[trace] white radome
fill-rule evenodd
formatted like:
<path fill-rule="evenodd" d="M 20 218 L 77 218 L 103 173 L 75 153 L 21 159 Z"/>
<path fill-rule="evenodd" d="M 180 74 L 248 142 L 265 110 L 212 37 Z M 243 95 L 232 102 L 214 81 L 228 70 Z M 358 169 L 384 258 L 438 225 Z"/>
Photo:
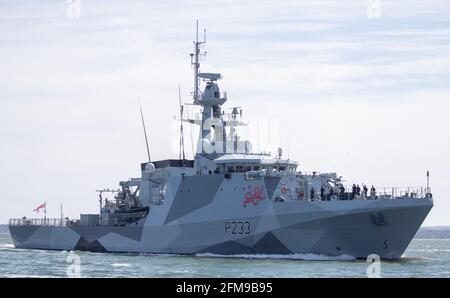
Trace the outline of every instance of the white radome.
<path fill-rule="evenodd" d="M 150 162 L 151 163 L 147 163 L 145 167 L 145 172 L 148 173 L 154 173 L 156 168 L 155 169 L 155 165 L 154 164 Z"/>

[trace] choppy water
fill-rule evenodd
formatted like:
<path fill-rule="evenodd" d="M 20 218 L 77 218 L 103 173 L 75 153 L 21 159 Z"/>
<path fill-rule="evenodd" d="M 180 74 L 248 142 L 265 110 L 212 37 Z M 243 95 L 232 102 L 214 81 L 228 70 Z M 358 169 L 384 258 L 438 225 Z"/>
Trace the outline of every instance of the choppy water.
<path fill-rule="evenodd" d="M 366 277 L 368 263 L 345 256 L 333 257 L 309 254 L 285 256 L 277 255 L 266 255 L 227 257 L 209 254 L 194 256 L 162 255 L 108 254 L 84 252 L 75 252 L 79 257 L 80 267 L 80 276 L 85 277 Z M 67 273 L 77 275 L 77 267 L 73 267 L 77 262 L 77 257 L 67 252 L 18 249 L 14 248 L 9 234 L 0 234 L 0 277 L 66 277 Z M 439 239 L 427 240 L 415 239 L 411 244 L 401 259 L 397 261 L 382 261 L 381 266 L 381 277 L 450 277 L 450 239 Z"/>

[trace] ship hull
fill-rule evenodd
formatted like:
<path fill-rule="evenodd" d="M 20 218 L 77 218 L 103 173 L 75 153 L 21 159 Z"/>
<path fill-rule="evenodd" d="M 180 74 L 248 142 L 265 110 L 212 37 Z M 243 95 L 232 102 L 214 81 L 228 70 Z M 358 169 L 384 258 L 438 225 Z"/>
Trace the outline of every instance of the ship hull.
<path fill-rule="evenodd" d="M 270 201 L 262 202 L 255 206 L 248 206 L 238 209 L 232 204 L 212 204 L 167 222 L 167 218 L 149 217 L 127 226 L 10 226 L 11 235 L 16 247 L 31 249 L 74 250 L 101 252 L 191 254 L 209 253 L 227 255 L 258 254 L 277 254 L 281 255 L 314 253 L 334 256 L 346 255 L 362 259 L 374 253 L 384 259 L 397 259 L 401 257 L 434 204 L 431 198 L 424 199 L 361 200 L 313 202 L 299 201 L 277 203 Z"/>

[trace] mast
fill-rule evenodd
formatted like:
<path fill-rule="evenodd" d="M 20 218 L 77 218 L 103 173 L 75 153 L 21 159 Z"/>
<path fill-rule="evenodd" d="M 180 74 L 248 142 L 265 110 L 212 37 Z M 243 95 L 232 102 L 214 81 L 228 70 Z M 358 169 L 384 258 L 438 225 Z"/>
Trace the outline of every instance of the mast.
<path fill-rule="evenodd" d="M 199 64 L 199 55 L 200 51 L 198 39 L 198 19 L 196 22 L 196 33 L 195 52 L 195 59 L 194 74 L 195 78 L 194 87 L 195 88 L 194 93 L 194 99 L 195 103 L 198 99 L 199 83 L 199 81 L 198 74 L 200 65 Z"/>
<path fill-rule="evenodd" d="M 181 97 L 180 84 L 178 86 L 179 103 L 180 109 L 180 148 L 179 159 L 181 159 L 181 156 L 183 160 L 185 160 L 185 154 L 184 141 L 183 122 L 183 110 L 184 108 L 181 101 Z"/>
<path fill-rule="evenodd" d="M 206 43 L 206 29 L 204 29 L 204 37 L 203 41 L 198 41 L 198 19 L 196 22 L 196 36 L 194 52 L 190 54 L 191 58 L 191 64 L 194 69 L 194 91 L 192 92 L 194 101 L 193 104 L 201 106 L 202 110 L 201 122 L 196 123 L 194 118 L 189 123 L 201 124 L 197 150 L 197 154 L 207 154 L 216 153 L 220 154 L 226 151 L 226 134 L 225 123 L 222 117 L 221 107 L 227 100 L 226 92 L 221 93 L 217 83 L 222 77 L 220 73 L 204 73 L 200 72 L 200 67 L 199 58 L 206 55 L 206 51 L 201 52 L 201 46 Z M 200 90 L 200 79 L 204 80 L 206 84 L 203 94 Z"/>
<path fill-rule="evenodd" d="M 149 148 L 147 136 L 145 124 L 144 119 L 142 108 L 140 102 L 139 105 L 141 117 L 143 128 L 145 138 L 147 153 L 149 162 L 150 164 L 151 160 Z"/>
<path fill-rule="evenodd" d="M 194 41 L 195 47 L 195 53 L 190 53 L 191 59 L 191 63 L 194 67 L 194 90 L 193 94 L 194 98 L 194 104 L 198 103 L 199 97 L 199 75 L 198 77 L 200 67 L 199 58 L 200 55 L 204 55 L 207 53 L 200 54 L 200 47 L 201 45 L 206 43 L 206 29 L 204 29 L 204 41 L 200 42 L 199 40 L 198 42 L 198 19 L 196 22 L 196 40 Z"/>

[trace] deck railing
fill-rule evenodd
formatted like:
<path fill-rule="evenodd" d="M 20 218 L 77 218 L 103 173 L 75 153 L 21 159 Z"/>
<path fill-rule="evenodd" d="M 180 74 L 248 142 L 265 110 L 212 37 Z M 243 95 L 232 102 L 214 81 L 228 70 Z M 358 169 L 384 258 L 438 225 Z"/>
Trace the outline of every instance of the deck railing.
<path fill-rule="evenodd" d="M 319 192 L 315 191 L 314 200 L 329 200 L 332 198 L 339 200 L 346 200 L 361 199 L 365 200 L 388 199 L 418 199 L 431 198 L 431 188 L 423 187 L 384 187 L 371 193 L 370 188 L 368 189 L 367 196 L 361 188 L 360 195 L 352 192 L 352 187 L 345 187 L 344 193 L 339 192 L 335 192 L 332 194 L 326 192 L 323 198 Z M 311 199 L 307 195 L 304 199 Z"/>
<path fill-rule="evenodd" d="M 18 218 L 14 219 L 10 219 L 9 222 L 9 226 L 60 226 L 62 227 L 71 225 L 71 221 L 66 219 L 56 218 Z"/>
<path fill-rule="evenodd" d="M 431 189 L 426 187 L 385 187 L 380 189 L 380 191 L 378 191 L 376 195 L 382 198 L 400 199 L 405 198 L 424 198 L 430 195 L 431 193 Z"/>

